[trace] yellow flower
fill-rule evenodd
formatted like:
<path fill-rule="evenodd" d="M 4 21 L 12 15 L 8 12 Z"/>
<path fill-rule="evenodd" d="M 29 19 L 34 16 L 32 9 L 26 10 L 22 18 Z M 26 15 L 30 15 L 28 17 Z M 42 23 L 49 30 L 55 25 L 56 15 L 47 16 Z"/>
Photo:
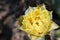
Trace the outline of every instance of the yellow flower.
<path fill-rule="evenodd" d="M 53 22 L 52 19 L 52 11 L 48 11 L 45 6 L 46 5 L 42 5 L 42 6 L 33 7 L 29 7 L 25 13 L 24 17 L 22 18 L 24 18 L 22 22 L 22 27 L 20 28 L 32 36 L 41 37 L 43 37 L 45 35 L 47 35 L 45 34 L 53 29 L 57 28 L 58 26 L 58 25 Z M 55 27 L 56 25 L 57 27 Z M 55 25 L 55 26 L 54 27 L 54 25 Z"/>

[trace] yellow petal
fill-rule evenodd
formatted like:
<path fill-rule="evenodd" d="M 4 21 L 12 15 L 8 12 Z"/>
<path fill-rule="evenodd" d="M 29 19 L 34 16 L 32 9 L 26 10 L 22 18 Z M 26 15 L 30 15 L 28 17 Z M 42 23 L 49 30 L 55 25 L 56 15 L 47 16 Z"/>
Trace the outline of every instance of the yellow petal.
<path fill-rule="evenodd" d="M 56 29 L 59 27 L 55 22 L 52 22 L 52 23 L 51 27 L 49 31 Z"/>
<path fill-rule="evenodd" d="M 42 37 L 30 36 L 31 38 L 31 40 L 45 40 L 44 37 Z"/>

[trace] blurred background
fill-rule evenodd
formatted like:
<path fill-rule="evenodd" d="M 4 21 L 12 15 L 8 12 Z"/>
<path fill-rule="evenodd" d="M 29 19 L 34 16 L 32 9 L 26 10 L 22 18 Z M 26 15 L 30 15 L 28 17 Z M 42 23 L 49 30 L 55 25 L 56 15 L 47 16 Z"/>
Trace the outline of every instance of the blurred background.
<path fill-rule="evenodd" d="M 17 31 L 18 30 L 18 28 L 15 23 L 17 20 L 21 15 L 24 15 L 24 13 L 29 6 L 35 7 L 34 6 L 36 6 L 37 4 L 45 4 L 46 5 L 46 9 L 50 11 L 53 11 L 53 14 L 52 15 L 53 15 L 53 19 L 52 19 L 57 24 L 60 26 L 60 0 L 0 0 L 0 40 L 11 40 L 12 37 L 12 40 L 30 40 L 30 38 L 28 38 L 27 33 L 24 32 L 22 31 L 21 30 Z M 51 37 L 49 35 L 46 35 L 46 37 L 45 40 L 60 40 L 60 27 L 52 31 L 52 34 Z M 13 38 L 16 38 L 17 37 L 18 38 L 18 36 L 16 35 L 16 36 L 14 36 L 17 33 L 17 34 L 22 34 L 22 35 L 19 36 L 25 35 L 23 37 L 20 37 L 20 39 L 13 39 Z M 15 24 L 15 25 L 14 24 Z M 15 31 L 14 30 L 15 30 Z M 23 33 L 23 34 L 22 33 Z"/>

